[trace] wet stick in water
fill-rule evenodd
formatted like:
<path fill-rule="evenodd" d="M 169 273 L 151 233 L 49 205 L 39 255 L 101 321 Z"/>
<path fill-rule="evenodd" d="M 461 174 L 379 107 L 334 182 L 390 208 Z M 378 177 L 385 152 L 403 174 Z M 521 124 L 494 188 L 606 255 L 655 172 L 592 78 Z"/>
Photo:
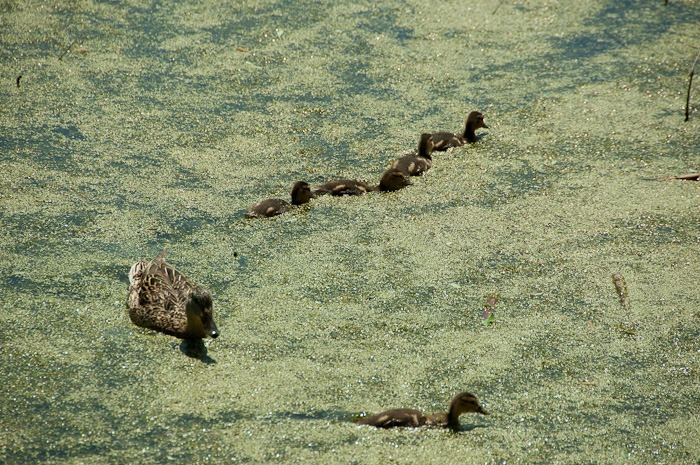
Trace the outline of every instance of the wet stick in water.
<path fill-rule="evenodd" d="M 65 50 L 60 56 L 58 59 L 60 62 L 63 58 L 71 49 L 78 41 L 78 39 L 75 39 Z"/>
<path fill-rule="evenodd" d="M 691 68 L 689 79 L 689 83 L 687 93 L 685 112 L 685 122 L 689 121 L 690 107 L 690 97 L 693 77 L 698 60 L 700 57 L 700 51 L 695 59 Z"/>
<path fill-rule="evenodd" d="M 619 298 L 620 304 L 625 313 L 625 317 L 620 322 L 618 326 L 619 329 L 623 334 L 632 336 L 636 334 L 636 324 L 632 321 L 630 313 L 629 293 L 625 279 L 621 274 L 617 273 L 612 275 L 613 283 Z"/>

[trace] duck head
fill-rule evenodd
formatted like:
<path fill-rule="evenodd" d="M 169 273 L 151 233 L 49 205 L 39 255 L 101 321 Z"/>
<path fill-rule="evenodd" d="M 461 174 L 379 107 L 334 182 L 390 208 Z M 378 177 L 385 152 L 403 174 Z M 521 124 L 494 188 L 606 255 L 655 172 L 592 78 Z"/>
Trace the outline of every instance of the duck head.
<path fill-rule="evenodd" d="M 463 413 L 469 413 L 471 412 L 486 415 L 490 415 L 482 407 L 479 403 L 476 397 L 472 394 L 464 392 L 458 394 L 452 399 L 450 407 L 450 414 L 455 413 L 457 417 Z"/>
<path fill-rule="evenodd" d="M 472 111 L 468 116 L 466 122 L 467 126 L 471 126 L 473 129 L 484 128 L 489 128 L 484 121 L 484 115 L 480 112 L 476 111 Z"/>
<path fill-rule="evenodd" d="M 433 151 L 434 145 L 432 134 L 428 133 L 422 133 L 419 140 L 418 151 L 418 155 L 423 157 L 430 158 L 430 153 Z"/>
<path fill-rule="evenodd" d="M 218 329 L 213 318 L 213 301 L 211 293 L 204 286 L 196 286 L 190 294 L 186 304 L 187 323 L 188 331 L 195 338 L 201 338 L 208 337 L 217 338 L 219 335 Z"/>
<path fill-rule="evenodd" d="M 400 170 L 396 169 L 390 169 L 385 171 L 380 179 L 379 190 L 384 191 L 395 191 L 412 184 L 408 179 Z"/>
<path fill-rule="evenodd" d="M 309 202 L 311 198 L 311 190 L 310 185 L 306 182 L 302 181 L 298 181 L 293 185 L 291 193 L 292 201 L 292 205 L 300 205 L 305 204 Z"/>

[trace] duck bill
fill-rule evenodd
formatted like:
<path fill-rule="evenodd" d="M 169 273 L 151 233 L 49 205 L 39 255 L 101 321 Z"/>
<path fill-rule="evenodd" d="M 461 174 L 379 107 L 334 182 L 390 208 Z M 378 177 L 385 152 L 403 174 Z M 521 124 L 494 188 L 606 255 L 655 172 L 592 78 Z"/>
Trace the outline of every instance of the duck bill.
<path fill-rule="evenodd" d="M 479 411 L 478 409 L 477 413 L 485 415 L 489 415 L 490 414 L 486 411 L 480 406 L 479 407 Z"/>
<path fill-rule="evenodd" d="M 206 331 L 208 336 L 215 339 L 219 336 L 219 332 L 218 329 L 214 323 L 213 322 L 208 326 Z"/>

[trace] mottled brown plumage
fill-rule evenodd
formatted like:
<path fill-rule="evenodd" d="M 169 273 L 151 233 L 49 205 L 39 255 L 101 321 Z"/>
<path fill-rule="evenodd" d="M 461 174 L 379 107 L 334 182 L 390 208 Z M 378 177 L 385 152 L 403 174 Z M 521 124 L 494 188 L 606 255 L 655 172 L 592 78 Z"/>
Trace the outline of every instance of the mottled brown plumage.
<path fill-rule="evenodd" d="M 134 324 L 184 339 L 200 339 L 208 336 L 214 338 L 218 337 L 219 333 L 213 318 L 213 305 L 211 293 L 204 286 L 196 286 L 191 283 L 176 269 L 165 261 L 166 251 L 162 251 L 152 261 L 141 260 L 132 266 L 129 275 L 130 285 L 128 302 L 130 319 Z"/>
<path fill-rule="evenodd" d="M 311 192 L 309 184 L 300 180 L 294 184 L 291 191 L 291 204 L 281 199 L 268 199 L 258 202 L 252 206 L 250 210 L 243 215 L 248 218 L 263 218 L 276 216 L 291 210 L 292 206 L 296 206 L 308 203 L 311 197 Z"/>
<path fill-rule="evenodd" d="M 418 147 L 418 153 L 406 155 L 393 161 L 389 169 L 398 170 L 406 176 L 416 176 L 421 175 L 432 167 L 432 158 L 431 153 L 433 149 L 433 140 L 431 134 L 424 133 L 420 136 Z"/>
<path fill-rule="evenodd" d="M 477 111 L 472 111 L 468 116 L 465 123 L 465 128 L 462 135 L 445 132 L 437 132 L 432 134 L 434 145 L 433 151 L 444 151 L 450 148 L 461 146 L 468 142 L 471 143 L 478 141 L 474 130 L 481 128 L 489 128 L 484 122 L 484 118 L 483 114 Z"/>
<path fill-rule="evenodd" d="M 487 415 L 489 414 L 483 409 L 474 395 L 464 392 L 456 395 L 451 401 L 449 411 L 435 413 L 425 416 L 420 410 L 412 409 L 394 409 L 385 411 L 359 420 L 358 423 L 362 425 L 368 425 L 380 428 L 429 426 L 434 427 L 448 427 L 454 430 L 458 430 L 460 426 L 459 418 L 462 413 L 472 412 Z"/>

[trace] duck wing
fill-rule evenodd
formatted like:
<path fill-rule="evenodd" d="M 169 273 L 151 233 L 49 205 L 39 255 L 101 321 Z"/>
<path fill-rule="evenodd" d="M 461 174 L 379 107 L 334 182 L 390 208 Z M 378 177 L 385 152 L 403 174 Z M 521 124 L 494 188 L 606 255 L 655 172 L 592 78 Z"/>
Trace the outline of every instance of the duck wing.
<path fill-rule="evenodd" d="M 175 268 L 166 262 L 165 257 L 168 252 L 164 250 L 146 265 L 142 274 L 142 283 L 140 295 L 142 306 L 148 304 L 169 310 L 174 307 L 179 307 L 184 308 L 185 303 L 194 286 Z"/>

